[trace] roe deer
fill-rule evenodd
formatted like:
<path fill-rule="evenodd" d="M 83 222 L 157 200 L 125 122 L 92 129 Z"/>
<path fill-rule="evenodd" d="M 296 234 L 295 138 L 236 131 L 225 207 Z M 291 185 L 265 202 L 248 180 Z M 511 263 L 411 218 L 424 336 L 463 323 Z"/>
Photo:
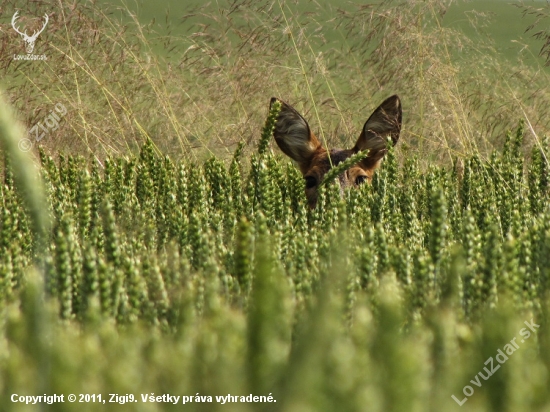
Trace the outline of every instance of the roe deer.
<path fill-rule="evenodd" d="M 310 208 L 315 208 L 317 201 L 317 190 L 325 175 L 331 167 L 337 165 L 359 151 L 369 150 L 368 156 L 360 162 L 343 173 L 338 178 L 341 188 L 350 187 L 356 187 L 365 182 L 371 180 L 375 169 L 379 166 L 387 150 L 387 138 L 389 134 L 394 145 L 398 142 L 402 120 L 402 111 L 399 97 L 395 95 L 386 99 L 371 115 L 366 122 L 354 147 L 348 150 L 336 149 L 331 149 L 329 154 L 311 131 L 307 122 L 294 108 L 273 96 L 270 106 L 276 101 L 280 102 L 281 108 L 276 121 L 273 135 L 280 149 L 288 156 L 296 162 L 305 180 L 305 191 Z"/>

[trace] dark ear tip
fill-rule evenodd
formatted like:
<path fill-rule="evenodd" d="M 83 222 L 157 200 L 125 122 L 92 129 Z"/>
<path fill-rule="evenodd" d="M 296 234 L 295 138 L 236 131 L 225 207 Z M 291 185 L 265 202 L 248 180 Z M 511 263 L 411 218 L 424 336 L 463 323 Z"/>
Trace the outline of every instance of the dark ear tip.
<path fill-rule="evenodd" d="M 387 98 L 385 102 L 390 103 L 390 102 L 395 104 L 396 108 L 400 109 L 401 107 L 401 100 L 397 94 L 396 94 Z"/>
<path fill-rule="evenodd" d="M 399 124 L 399 128 L 401 127 L 402 117 L 402 108 L 401 101 L 398 95 L 396 94 L 387 98 L 382 105 L 383 107 L 387 104 L 391 104 L 393 106 L 397 113 L 397 119 Z"/>

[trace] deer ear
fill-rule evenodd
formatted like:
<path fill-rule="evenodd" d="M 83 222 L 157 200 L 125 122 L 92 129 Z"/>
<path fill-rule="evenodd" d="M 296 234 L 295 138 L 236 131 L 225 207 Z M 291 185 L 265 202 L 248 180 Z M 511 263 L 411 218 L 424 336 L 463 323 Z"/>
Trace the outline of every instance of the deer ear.
<path fill-rule="evenodd" d="M 399 96 L 395 95 L 388 98 L 374 111 L 365 124 L 360 136 L 352 150 L 355 152 L 366 150 L 370 150 L 369 156 L 362 161 L 362 166 L 367 169 L 374 169 L 387 152 L 387 137 L 390 136 L 394 146 L 398 142 L 402 121 L 402 110 Z"/>
<path fill-rule="evenodd" d="M 298 163 L 302 169 L 307 168 L 315 152 L 321 145 L 315 135 L 311 132 L 308 123 L 293 107 L 274 97 L 270 101 L 270 108 L 277 101 L 282 105 L 276 121 L 273 134 L 275 139 L 279 147 L 285 154 Z"/>

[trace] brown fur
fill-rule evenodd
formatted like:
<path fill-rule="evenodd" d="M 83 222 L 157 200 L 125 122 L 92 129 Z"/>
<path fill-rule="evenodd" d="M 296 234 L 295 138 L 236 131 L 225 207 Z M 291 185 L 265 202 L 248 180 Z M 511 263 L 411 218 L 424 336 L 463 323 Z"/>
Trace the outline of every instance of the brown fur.
<path fill-rule="evenodd" d="M 375 169 L 379 166 L 386 152 L 387 137 L 390 136 L 394 145 L 398 142 L 401 127 L 402 117 L 401 103 L 398 96 L 394 95 L 385 100 L 372 114 L 364 125 L 361 133 L 354 147 L 348 150 L 336 149 L 330 149 L 330 156 L 317 138 L 311 131 L 307 122 L 294 108 L 284 102 L 279 100 L 282 106 L 275 125 L 274 136 L 278 145 L 283 152 L 296 162 L 306 181 L 306 195 L 310 207 L 315 208 L 317 201 L 317 187 L 330 168 L 338 164 L 359 151 L 370 150 L 368 157 L 339 176 L 339 182 L 342 189 L 346 187 L 355 187 L 361 183 L 357 179 L 362 176 L 366 182 L 371 180 Z M 272 97 L 271 104 L 278 100 Z"/>

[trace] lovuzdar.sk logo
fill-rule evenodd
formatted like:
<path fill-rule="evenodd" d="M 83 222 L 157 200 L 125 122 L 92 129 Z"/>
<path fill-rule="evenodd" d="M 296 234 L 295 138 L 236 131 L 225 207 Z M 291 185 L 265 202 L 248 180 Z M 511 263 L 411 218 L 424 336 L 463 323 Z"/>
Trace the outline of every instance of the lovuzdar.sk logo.
<path fill-rule="evenodd" d="M 35 30 L 32 35 L 28 35 L 26 30 L 22 32 L 17 26 L 17 20 L 19 17 L 19 11 L 16 11 L 12 18 L 11 23 L 14 30 L 20 35 L 21 35 L 25 43 L 26 55 L 13 55 L 14 60 L 45 60 L 48 58 L 44 55 L 37 55 L 33 54 L 35 43 L 38 37 L 44 30 L 48 24 L 49 18 L 47 14 L 44 15 L 44 21 L 42 26 L 39 30 Z"/>

